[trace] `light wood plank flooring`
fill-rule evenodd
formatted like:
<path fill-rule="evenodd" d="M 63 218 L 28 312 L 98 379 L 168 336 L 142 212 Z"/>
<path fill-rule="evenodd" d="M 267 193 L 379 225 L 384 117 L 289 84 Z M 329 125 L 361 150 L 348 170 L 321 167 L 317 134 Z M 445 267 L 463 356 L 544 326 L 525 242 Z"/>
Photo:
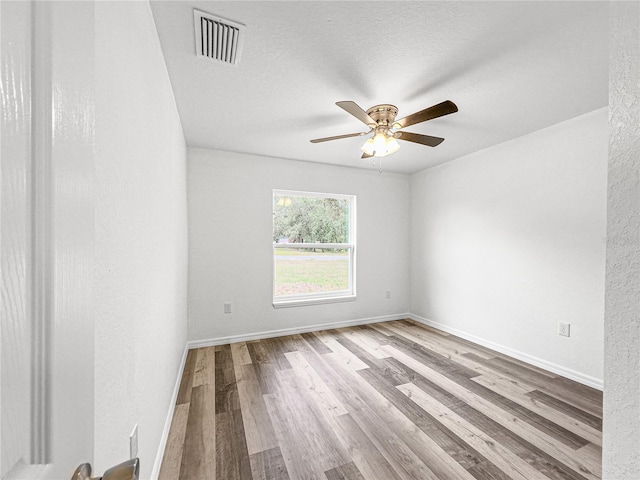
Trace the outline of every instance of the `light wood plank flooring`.
<path fill-rule="evenodd" d="M 188 354 L 159 480 L 290 480 L 509 479 L 530 480 L 547 479 L 597 480 L 601 477 L 602 393 L 442 332 L 405 320 L 191 350 Z"/>

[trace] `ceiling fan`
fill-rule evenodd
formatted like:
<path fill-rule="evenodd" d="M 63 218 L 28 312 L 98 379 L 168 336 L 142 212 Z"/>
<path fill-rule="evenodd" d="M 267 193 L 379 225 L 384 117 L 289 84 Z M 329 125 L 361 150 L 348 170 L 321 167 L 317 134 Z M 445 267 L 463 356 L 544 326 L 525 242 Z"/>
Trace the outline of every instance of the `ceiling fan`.
<path fill-rule="evenodd" d="M 402 131 L 406 127 L 457 112 L 458 108 L 452 101 L 448 100 L 395 121 L 398 110 L 396 106 L 388 104 L 377 105 L 365 111 L 353 101 L 347 101 L 335 102 L 338 106 L 368 126 L 369 131 L 314 139 L 310 143 L 316 143 L 364 135 L 374 132 L 373 136 L 369 138 L 361 148 L 363 152 L 362 158 L 368 158 L 373 156 L 382 157 L 396 152 L 400 147 L 397 139 L 434 147 L 443 142 L 443 138 Z"/>

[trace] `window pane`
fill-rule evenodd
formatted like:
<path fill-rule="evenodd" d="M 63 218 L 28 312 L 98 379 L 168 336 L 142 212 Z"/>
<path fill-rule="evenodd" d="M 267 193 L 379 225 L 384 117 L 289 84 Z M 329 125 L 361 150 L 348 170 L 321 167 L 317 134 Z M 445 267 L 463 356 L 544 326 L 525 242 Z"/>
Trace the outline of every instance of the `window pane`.
<path fill-rule="evenodd" d="M 273 241 L 277 243 L 349 243 L 349 207 L 350 203 L 348 199 L 287 195 L 274 195 L 274 231 Z"/>
<path fill-rule="evenodd" d="M 304 249 L 274 248 L 275 260 L 275 296 L 309 294 L 340 291 L 349 290 L 349 249 Z"/>

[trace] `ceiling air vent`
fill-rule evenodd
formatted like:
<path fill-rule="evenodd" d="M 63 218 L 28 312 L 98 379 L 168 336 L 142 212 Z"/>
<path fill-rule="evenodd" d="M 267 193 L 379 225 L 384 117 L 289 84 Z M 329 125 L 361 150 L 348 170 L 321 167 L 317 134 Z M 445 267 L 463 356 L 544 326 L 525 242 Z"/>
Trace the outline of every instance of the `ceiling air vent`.
<path fill-rule="evenodd" d="M 236 65 L 239 61 L 242 48 L 244 32 L 244 25 L 194 9 L 196 56 L 214 60 L 231 65 Z"/>

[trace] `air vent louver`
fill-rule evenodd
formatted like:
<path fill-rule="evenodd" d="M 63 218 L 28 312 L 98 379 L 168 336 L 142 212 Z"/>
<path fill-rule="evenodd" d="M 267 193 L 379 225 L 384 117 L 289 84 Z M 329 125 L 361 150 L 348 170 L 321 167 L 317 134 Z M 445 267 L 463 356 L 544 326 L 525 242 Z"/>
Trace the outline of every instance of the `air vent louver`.
<path fill-rule="evenodd" d="M 218 61 L 225 64 L 234 65 L 238 64 L 242 48 L 243 41 L 244 25 L 194 9 L 196 56 Z"/>

